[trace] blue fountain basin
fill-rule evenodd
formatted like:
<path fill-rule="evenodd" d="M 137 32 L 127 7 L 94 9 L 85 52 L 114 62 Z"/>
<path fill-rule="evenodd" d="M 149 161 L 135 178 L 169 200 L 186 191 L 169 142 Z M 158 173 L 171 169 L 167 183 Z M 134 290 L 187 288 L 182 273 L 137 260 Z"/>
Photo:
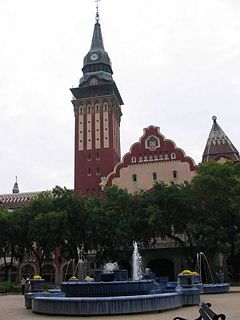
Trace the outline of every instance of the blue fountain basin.
<path fill-rule="evenodd" d="M 212 293 L 216 294 L 217 293 L 225 293 L 229 291 L 230 289 L 230 284 L 228 283 L 216 283 L 212 284 L 204 284 L 200 285 L 201 294 L 202 293 L 207 294 Z"/>
<path fill-rule="evenodd" d="M 154 280 L 141 280 L 139 281 L 124 281 L 102 282 L 76 282 L 78 281 L 70 282 L 61 282 L 61 289 L 65 294 L 66 297 L 101 297 L 124 296 L 128 296 L 149 294 L 153 290 L 154 286 Z"/>
<path fill-rule="evenodd" d="M 122 297 L 124 296 L 110 297 L 71 297 L 67 298 L 59 297 L 35 297 L 33 300 L 33 306 L 32 311 L 39 314 L 56 315 L 65 315 L 78 316 L 82 315 L 86 316 L 97 315 L 124 314 L 150 312 L 164 310 L 181 307 L 183 304 L 183 295 L 180 293 L 167 293 L 163 294 L 141 295 Z"/>

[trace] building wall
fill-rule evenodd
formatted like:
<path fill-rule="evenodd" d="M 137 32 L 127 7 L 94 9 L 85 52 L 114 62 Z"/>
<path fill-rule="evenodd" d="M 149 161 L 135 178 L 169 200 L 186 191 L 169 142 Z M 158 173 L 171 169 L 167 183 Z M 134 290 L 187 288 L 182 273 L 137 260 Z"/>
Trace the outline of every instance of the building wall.
<path fill-rule="evenodd" d="M 168 184 L 173 183 L 180 184 L 191 180 L 195 173 L 196 168 L 194 162 L 190 157 L 186 156 L 183 150 L 177 147 L 173 141 L 165 138 L 160 132 L 158 127 L 151 126 L 143 130 L 144 134 L 137 143 L 133 144 L 128 153 L 123 158 L 123 160 L 116 165 L 113 172 L 108 175 L 107 180 L 107 186 L 116 185 L 121 188 L 126 188 L 131 194 L 139 190 L 148 190 L 152 188 L 154 184 L 162 182 Z"/>
<path fill-rule="evenodd" d="M 97 194 L 100 189 L 101 176 L 107 176 L 111 172 L 120 159 L 120 136 L 119 132 L 120 128 L 120 124 L 121 110 L 114 96 L 103 97 L 105 96 L 74 100 L 73 101 L 75 112 L 75 185 L 75 195 L 88 194 Z"/>
<path fill-rule="evenodd" d="M 190 165 L 186 162 L 173 161 L 169 162 L 147 163 L 140 165 L 129 165 L 126 169 L 125 167 L 120 169 L 120 176 L 112 179 L 112 184 L 122 188 L 127 188 L 128 192 L 133 193 L 139 190 L 147 190 L 151 189 L 156 182 L 160 183 L 161 182 L 168 184 L 171 183 L 181 184 L 185 181 L 191 181 L 194 174 L 194 172 L 190 170 Z M 154 178 L 156 174 L 156 179 Z M 133 179 L 136 178 L 136 181 Z"/>

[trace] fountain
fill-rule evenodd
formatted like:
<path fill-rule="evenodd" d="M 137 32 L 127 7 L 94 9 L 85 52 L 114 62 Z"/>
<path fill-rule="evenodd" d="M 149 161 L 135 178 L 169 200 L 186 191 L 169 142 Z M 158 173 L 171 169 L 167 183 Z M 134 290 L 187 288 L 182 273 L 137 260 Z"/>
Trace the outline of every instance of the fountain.
<path fill-rule="evenodd" d="M 128 275 L 127 270 L 119 270 L 117 263 L 109 263 L 104 266 L 103 270 L 95 270 L 94 278 L 89 281 L 81 281 L 77 280 L 71 281 L 65 281 L 61 283 L 61 290 L 44 292 L 32 294 L 33 293 L 27 293 L 24 300 L 31 299 L 31 304 L 26 307 L 31 308 L 33 312 L 41 314 L 53 315 L 84 316 L 140 313 L 166 310 L 192 304 L 199 304 L 200 300 L 200 290 L 195 288 L 189 289 L 187 293 L 180 290 L 173 292 L 162 293 L 160 289 L 156 290 L 157 285 L 153 279 L 144 279 L 142 271 L 142 259 L 139 253 L 137 244 L 135 241 L 133 247 L 133 279 L 128 279 Z"/>
<path fill-rule="evenodd" d="M 142 258 L 140 254 L 139 253 L 137 242 L 134 241 L 133 244 L 133 251 L 132 260 L 133 274 L 132 279 L 135 280 L 141 280 L 143 275 L 142 266 Z"/>
<path fill-rule="evenodd" d="M 197 285 L 200 289 L 202 294 L 203 293 L 225 293 L 229 291 L 229 283 L 215 283 L 214 279 L 208 260 L 206 256 L 203 252 L 199 252 L 201 253 L 197 253 L 197 257 L 196 270 L 198 272 L 200 280 L 198 285 Z"/>
<path fill-rule="evenodd" d="M 69 270 L 69 268 L 72 262 L 72 269 L 74 269 L 74 259 L 70 259 L 67 265 L 64 277 L 64 279 L 65 281 Z"/>

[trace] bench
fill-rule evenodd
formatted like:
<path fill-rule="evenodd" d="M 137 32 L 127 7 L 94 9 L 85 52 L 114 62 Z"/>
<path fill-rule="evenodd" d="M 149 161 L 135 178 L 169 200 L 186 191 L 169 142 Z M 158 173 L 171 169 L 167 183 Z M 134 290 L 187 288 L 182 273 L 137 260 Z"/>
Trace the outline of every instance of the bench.
<path fill-rule="evenodd" d="M 223 314 L 216 314 L 211 308 L 210 309 L 211 305 L 210 303 L 202 303 L 200 308 L 199 310 L 200 316 L 194 320 L 225 320 L 226 318 L 227 317 Z M 180 317 L 176 317 L 172 320 L 187 320 L 187 319 Z"/>

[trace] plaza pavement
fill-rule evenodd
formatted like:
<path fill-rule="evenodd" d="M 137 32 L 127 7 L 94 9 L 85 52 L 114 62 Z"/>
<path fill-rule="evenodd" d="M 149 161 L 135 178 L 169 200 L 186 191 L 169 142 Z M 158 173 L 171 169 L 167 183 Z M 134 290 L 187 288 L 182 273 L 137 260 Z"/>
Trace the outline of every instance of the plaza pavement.
<path fill-rule="evenodd" d="M 69 320 L 80 319 L 78 318 L 93 320 L 112 320 L 110 319 L 119 320 L 172 320 L 174 317 L 179 316 L 184 317 L 190 320 L 196 319 L 198 315 L 199 306 L 186 307 L 164 312 L 133 315 L 108 316 L 90 317 L 79 317 L 57 316 L 46 316 L 34 314 L 29 310 L 25 309 L 23 296 L 19 295 L 5 295 L 0 297 L 0 320 L 51 320 L 60 319 Z M 232 287 L 229 293 L 223 294 L 201 295 L 201 302 L 210 302 L 212 305 L 212 309 L 217 313 L 226 313 L 226 320 L 240 320 L 240 287 Z"/>

